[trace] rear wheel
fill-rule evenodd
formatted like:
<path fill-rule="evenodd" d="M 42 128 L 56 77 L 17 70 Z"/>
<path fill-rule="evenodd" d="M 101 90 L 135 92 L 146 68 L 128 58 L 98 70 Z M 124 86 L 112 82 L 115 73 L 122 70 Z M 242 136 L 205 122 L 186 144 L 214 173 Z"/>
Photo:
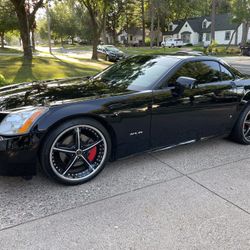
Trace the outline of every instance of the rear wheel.
<path fill-rule="evenodd" d="M 44 145 L 41 151 L 41 164 L 46 174 L 61 183 L 70 185 L 81 184 L 93 179 L 104 167 L 106 162 L 109 158 L 111 149 L 111 142 L 107 131 L 101 124 L 91 119 L 75 119 L 64 123 L 52 131 L 46 138 L 43 145 Z"/>
<path fill-rule="evenodd" d="M 234 128 L 232 134 L 232 138 L 236 141 L 242 144 L 250 145 L 250 106 L 248 106 L 241 115 Z"/>

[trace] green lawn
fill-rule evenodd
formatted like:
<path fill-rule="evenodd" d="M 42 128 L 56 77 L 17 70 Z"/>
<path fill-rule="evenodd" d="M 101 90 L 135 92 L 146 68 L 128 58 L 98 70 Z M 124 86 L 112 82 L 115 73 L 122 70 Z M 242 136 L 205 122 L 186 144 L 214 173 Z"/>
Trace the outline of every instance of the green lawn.
<path fill-rule="evenodd" d="M 18 50 L 10 48 L 1 48 L 0 46 L 0 53 L 23 53 L 19 50 Z"/>
<path fill-rule="evenodd" d="M 25 63 L 21 57 L 15 56 L 4 56 L 0 55 L 0 73 L 5 77 L 7 84 L 24 82 L 29 81 L 55 79 L 71 77 L 92 75 L 97 73 L 107 66 L 107 65 L 101 62 L 96 62 L 82 61 L 78 63 L 68 61 L 50 57 L 34 57 L 31 63 Z"/>

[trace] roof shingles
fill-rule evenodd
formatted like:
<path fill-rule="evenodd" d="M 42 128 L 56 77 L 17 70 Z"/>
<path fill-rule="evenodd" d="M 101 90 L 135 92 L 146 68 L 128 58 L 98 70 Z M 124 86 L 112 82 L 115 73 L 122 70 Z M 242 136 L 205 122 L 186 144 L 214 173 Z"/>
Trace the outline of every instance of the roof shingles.
<path fill-rule="evenodd" d="M 211 17 L 209 16 L 202 16 L 204 17 L 199 17 L 191 18 L 184 20 L 179 20 L 172 23 L 178 23 L 178 26 L 172 31 L 168 31 L 163 34 L 166 35 L 171 35 L 179 33 L 179 32 L 185 23 L 188 22 L 194 32 L 200 33 L 209 33 L 211 29 L 211 27 L 210 25 L 205 29 L 202 28 L 202 22 L 206 19 L 207 21 L 211 21 Z M 232 22 L 232 15 L 228 13 L 224 14 L 222 14 L 216 15 L 215 30 L 215 31 L 230 30 L 235 30 L 239 24 L 235 23 Z"/>

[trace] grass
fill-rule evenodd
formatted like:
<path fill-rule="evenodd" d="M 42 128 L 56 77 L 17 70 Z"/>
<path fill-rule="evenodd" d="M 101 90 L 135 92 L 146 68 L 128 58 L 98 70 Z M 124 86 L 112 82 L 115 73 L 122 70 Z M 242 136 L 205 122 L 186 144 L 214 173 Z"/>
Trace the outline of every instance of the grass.
<path fill-rule="evenodd" d="M 2 74 L 6 80 L 6 84 L 18 83 L 23 82 L 41 80 L 57 79 L 71 77 L 92 75 L 97 73 L 111 64 L 103 61 L 97 62 L 88 59 L 83 59 L 79 57 L 76 57 L 62 53 L 57 53 L 58 57 L 49 55 L 49 54 L 43 52 L 43 56 L 35 56 L 31 63 L 25 63 L 22 57 L 17 55 L 21 51 L 14 49 L 8 48 L 0 49 L 0 75 Z M 192 47 L 172 48 L 166 48 L 156 47 L 152 48 L 146 47 L 120 47 L 120 49 L 129 55 L 144 54 L 148 55 L 155 54 L 170 54 L 178 51 L 187 49 L 191 51 L 194 50 L 203 51 L 202 46 L 190 46 Z M 230 55 L 234 55 L 238 53 L 238 48 L 234 47 L 229 49 L 228 53 L 225 52 L 225 46 L 218 46 L 216 49 L 216 56 Z M 92 47 L 90 46 L 78 46 L 67 45 L 67 50 L 82 51 L 91 51 Z M 4 53 L 9 53 L 14 55 L 4 55 Z M 63 60 L 59 58 L 61 56 Z"/>
<path fill-rule="evenodd" d="M 81 76 L 85 76 L 92 75 L 97 73 L 107 66 L 101 62 L 91 63 L 88 61 L 82 61 L 78 63 L 59 59 L 51 57 L 34 57 L 31 63 L 25 63 L 22 57 L 14 56 L 4 56 L 0 55 L 0 72 L 5 78 L 7 84 L 25 82 L 29 81 L 44 80 L 65 78 L 70 77 Z"/>
<path fill-rule="evenodd" d="M 23 53 L 19 50 L 18 50 L 10 48 L 4 48 L 0 47 L 0 53 Z"/>

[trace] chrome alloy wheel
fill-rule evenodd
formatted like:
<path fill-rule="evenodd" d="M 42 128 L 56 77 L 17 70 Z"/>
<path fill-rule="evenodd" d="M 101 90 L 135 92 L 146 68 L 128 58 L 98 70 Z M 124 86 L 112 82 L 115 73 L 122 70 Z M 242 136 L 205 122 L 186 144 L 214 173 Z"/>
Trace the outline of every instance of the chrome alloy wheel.
<path fill-rule="evenodd" d="M 243 123 L 243 134 L 246 141 L 250 142 L 250 111 L 249 111 L 246 116 Z"/>
<path fill-rule="evenodd" d="M 59 178 L 72 182 L 77 182 L 89 178 L 97 172 L 101 168 L 105 161 L 107 154 L 107 142 L 103 134 L 96 128 L 92 126 L 88 125 L 78 125 L 69 128 L 58 135 L 51 147 L 50 152 L 50 164 L 53 171 Z"/>

